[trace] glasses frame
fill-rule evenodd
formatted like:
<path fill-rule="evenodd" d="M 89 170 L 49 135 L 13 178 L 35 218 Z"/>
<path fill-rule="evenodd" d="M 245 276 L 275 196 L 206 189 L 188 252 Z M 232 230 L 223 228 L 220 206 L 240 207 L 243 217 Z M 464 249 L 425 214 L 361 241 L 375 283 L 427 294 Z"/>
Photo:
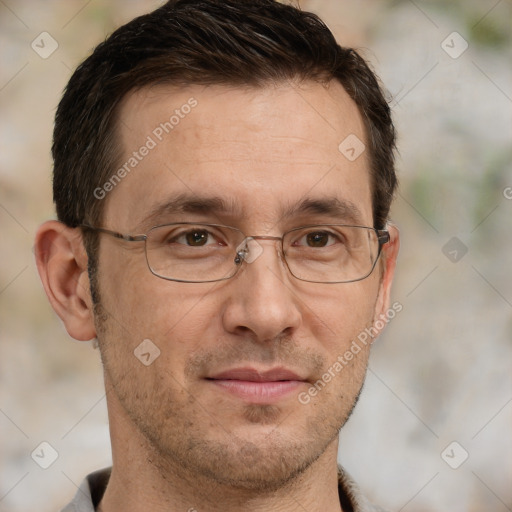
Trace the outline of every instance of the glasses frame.
<path fill-rule="evenodd" d="M 165 277 L 155 272 L 150 265 L 147 252 L 147 242 L 149 233 L 153 230 L 158 228 L 177 225 L 193 225 L 208 226 L 220 228 L 226 228 L 237 231 L 243 235 L 243 240 L 253 239 L 254 240 L 269 240 L 280 241 L 282 258 L 290 274 L 296 279 L 305 282 L 324 284 L 339 284 L 355 282 L 363 280 L 370 276 L 375 268 L 381 254 L 383 246 L 391 240 L 388 229 L 379 229 L 367 226 L 343 224 L 321 224 L 307 225 L 294 228 L 284 233 L 281 237 L 266 235 L 246 235 L 239 229 L 235 227 L 226 225 L 210 223 L 182 222 L 177 222 L 158 225 L 151 227 L 146 234 L 125 234 L 104 228 L 91 226 L 86 224 L 79 225 L 80 229 L 106 234 L 115 238 L 120 239 L 126 242 L 144 242 L 145 257 L 148 268 L 152 274 L 159 278 L 170 281 L 188 283 L 205 283 L 218 282 L 231 279 L 237 274 L 245 260 L 244 251 L 240 249 L 235 255 L 233 261 L 235 265 L 233 273 L 229 276 L 217 279 L 196 281 Z M 317 281 L 300 278 L 293 273 L 289 266 L 284 248 L 284 238 L 291 233 L 306 228 L 315 228 L 317 227 L 343 227 L 364 228 L 375 232 L 377 237 L 378 245 L 377 254 L 371 268 L 367 274 L 357 279 L 338 281 Z"/>

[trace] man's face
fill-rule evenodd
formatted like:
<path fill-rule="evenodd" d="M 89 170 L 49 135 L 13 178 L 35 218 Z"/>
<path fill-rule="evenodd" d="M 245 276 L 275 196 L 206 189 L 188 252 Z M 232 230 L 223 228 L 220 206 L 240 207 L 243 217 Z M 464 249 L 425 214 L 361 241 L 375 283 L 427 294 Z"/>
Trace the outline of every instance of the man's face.
<path fill-rule="evenodd" d="M 233 279 L 214 283 L 184 283 L 162 280 L 148 271 L 143 242 L 129 243 L 102 235 L 99 257 L 99 290 L 106 317 L 96 322 L 104 364 L 114 445 L 118 434 L 153 451 L 155 464 L 169 468 L 177 465 L 184 474 L 209 476 L 234 486 L 257 488 L 279 485 L 309 466 L 324 453 L 336 451 L 338 432 L 348 417 L 363 383 L 369 350 L 367 345 L 305 405 L 298 398 L 328 370 L 383 308 L 380 266 L 365 280 L 342 284 L 320 284 L 299 281 L 290 275 L 279 253 L 280 243 L 272 240 L 259 240 L 263 252 L 254 262 L 245 264 Z M 339 143 L 352 134 L 365 141 L 363 123 L 355 105 L 339 84 L 323 85 L 308 83 L 298 86 L 241 89 L 222 87 L 190 87 L 180 90 L 165 86 L 147 88 L 131 95 L 123 102 L 119 121 L 124 163 L 151 138 L 157 143 L 107 196 L 103 227 L 125 233 L 145 233 L 154 225 L 176 222 L 217 223 L 236 227 L 248 235 L 280 235 L 293 228 L 309 224 L 346 223 L 373 226 L 368 151 L 352 162 L 338 150 Z M 160 355 L 147 367 L 133 353 L 143 340 L 149 339 L 160 350 Z M 297 209 L 305 200 L 333 202 L 357 207 L 333 212 L 319 208 Z M 154 130 L 178 109 L 181 118 L 169 133 Z M 268 380 L 291 380 L 285 384 L 248 383 L 253 374 Z M 180 212 L 171 208 L 177 196 L 187 204 Z M 198 105 L 180 110 L 193 97 Z M 226 209 L 208 207 L 223 202 Z"/>

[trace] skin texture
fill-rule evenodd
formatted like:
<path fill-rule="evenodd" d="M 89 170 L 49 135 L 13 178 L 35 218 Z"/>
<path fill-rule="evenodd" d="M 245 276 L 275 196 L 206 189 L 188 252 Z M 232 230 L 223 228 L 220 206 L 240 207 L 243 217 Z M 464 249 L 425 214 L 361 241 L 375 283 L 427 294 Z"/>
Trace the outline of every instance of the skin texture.
<path fill-rule="evenodd" d="M 187 284 L 163 280 L 148 272 L 143 242 L 129 243 L 101 234 L 98 281 L 101 304 L 94 314 L 80 233 L 51 220 L 40 228 L 36 241 L 38 266 L 48 297 L 72 337 L 83 340 L 98 337 L 104 367 L 114 462 L 111 480 L 101 505 L 103 511 L 174 510 L 298 510 L 299 504 L 309 511 L 341 510 L 337 493 L 336 462 L 339 430 L 349 417 L 364 380 L 370 348 L 366 346 L 306 405 L 298 400 L 348 348 L 357 335 L 387 310 L 398 245 L 398 231 L 391 225 L 392 242 L 384 246 L 381 264 L 363 281 L 335 285 L 302 282 L 292 277 L 280 257 L 278 242 L 259 239 L 263 252 L 253 263 L 246 263 L 233 279 L 216 283 Z M 347 222 L 372 227 L 371 189 L 367 151 L 351 163 L 337 148 L 350 133 L 365 141 L 364 127 L 357 107 L 339 84 L 288 83 L 256 89 L 193 86 L 179 90 L 167 85 L 137 90 L 124 99 L 120 113 L 120 136 L 126 160 L 142 145 L 157 126 L 193 97 L 198 103 L 105 198 L 104 228 L 131 234 L 145 233 L 152 225 L 180 221 L 220 223 L 235 226 L 247 234 L 281 236 L 284 231 L 306 224 Z M 301 377 L 293 391 L 276 399 L 255 403 L 230 392 L 208 379 L 220 372 L 241 367 L 264 371 L 281 366 Z M 168 212 L 144 221 L 155 206 L 170 200 L 178 194 L 226 200 L 226 211 Z M 336 199 L 356 206 L 359 219 L 311 211 L 286 216 L 283 211 L 306 199 Z M 146 367 L 133 354 L 144 339 L 150 339 L 161 352 L 152 364 Z"/>

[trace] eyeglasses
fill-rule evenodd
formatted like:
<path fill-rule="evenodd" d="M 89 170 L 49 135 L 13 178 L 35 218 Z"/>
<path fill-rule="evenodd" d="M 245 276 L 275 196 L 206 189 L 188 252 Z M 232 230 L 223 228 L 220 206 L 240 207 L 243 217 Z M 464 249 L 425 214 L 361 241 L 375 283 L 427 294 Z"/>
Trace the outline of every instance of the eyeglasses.
<path fill-rule="evenodd" d="M 256 240 L 272 240 L 280 242 L 280 253 L 290 273 L 299 280 L 317 283 L 347 283 L 364 279 L 372 273 L 384 245 L 390 241 L 389 231 L 369 227 L 335 224 L 298 227 L 284 233 L 282 237 L 270 236 L 247 236 L 237 228 L 216 224 L 201 224 L 185 222 L 155 226 L 145 234 L 135 235 L 123 234 L 103 228 L 82 225 L 81 228 L 109 235 L 130 242 L 145 242 L 145 253 L 149 270 L 156 276 L 167 280 L 191 283 L 215 282 L 229 279 L 235 276 L 244 262 L 251 263 L 263 252 L 263 248 Z"/>

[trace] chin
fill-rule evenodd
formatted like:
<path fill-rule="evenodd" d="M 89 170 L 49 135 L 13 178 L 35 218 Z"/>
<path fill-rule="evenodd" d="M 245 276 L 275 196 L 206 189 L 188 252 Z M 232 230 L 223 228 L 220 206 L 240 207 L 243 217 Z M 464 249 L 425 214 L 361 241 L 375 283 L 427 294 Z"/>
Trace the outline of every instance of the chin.
<path fill-rule="evenodd" d="M 277 448 L 263 447 L 249 441 L 239 448 L 237 453 L 227 457 L 222 464 L 206 464 L 201 468 L 196 468 L 196 472 L 200 471 L 204 476 L 218 484 L 235 489 L 257 492 L 264 492 L 275 491 L 283 487 L 305 471 L 321 455 L 304 454 L 300 447 Z"/>

